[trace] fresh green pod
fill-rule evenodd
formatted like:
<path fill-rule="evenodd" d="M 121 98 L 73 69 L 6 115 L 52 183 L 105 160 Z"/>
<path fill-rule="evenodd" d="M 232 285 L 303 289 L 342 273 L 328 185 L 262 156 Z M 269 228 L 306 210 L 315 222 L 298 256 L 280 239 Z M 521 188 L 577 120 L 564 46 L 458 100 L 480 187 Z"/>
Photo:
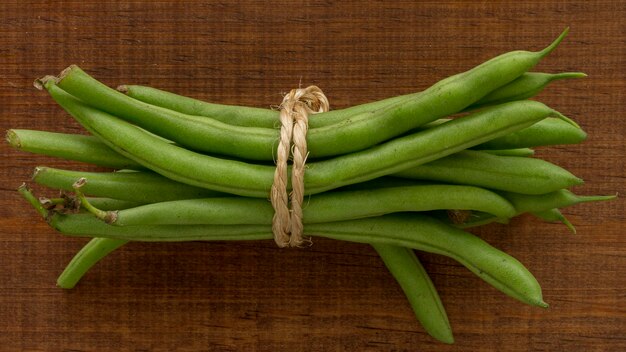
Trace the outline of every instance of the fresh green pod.
<path fill-rule="evenodd" d="M 525 303 L 542 307 L 548 307 L 542 298 L 541 289 L 535 278 L 524 266 L 511 256 L 492 247 L 478 237 L 420 214 L 396 214 L 373 218 L 329 223 L 307 225 L 306 234 L 351 242 L 401 246 L 448 256 L 456 260 L 485 281 L 506 294 Z M 266 240 L 273 238 L 270 225 L 185 225 L 119 226 L 108 225 L 89 214 L 80 214 L 68 215 L 54 214 L 48 218 L 48 223 L 59 232 L 75 236 L 91 236 L 141 241 L 185 241 Z"/>
<path fill-rule="evenodd" d="M 486 106 L 495 105 L 515 100 L 522 100 L 530 98 L 538 94 L 550 83 L 556 80 L 579 78 L 583 78 L 588 75 L 580 72 L 568 72 L 552 74 L 548 73 L 529 72 L 521 76 L 507 85 L 496 90 L 485 96 L 470 106 L 468 110 L 485 107 Z"/>
<path fill-rule="evenodd" d="M 405 100 L 400 104 L 364 113 L 331 125 L 310 129 L 307 135 L 308 150 L 312 159 L 356 152 L 381 143 L 431 121 L 459 112 L 497 88 L 509 83 L 537 64 L 541 59 L 554 49 L 566 34 L 567 30 L 548 47 L 539 52 L 517 51 L 498 56 L 468 71 L 442 80 L 418 95 L 413 99 Z M 43 86 L 46 81 L 56 81 L 59 87 L 92 106 L 132 122 L 154 133 L 191 149 L 253 160 L 272 160 L 275 152 L 274 144 L 279 135 L 278 130 L 228 125 L 216 120 L 179 113 L 140 102 L 104 85 L 86 74 L 76 66 L 70 66 L 57 78 L 48 76 L 36 83 Z"/>
<path fill-rule="evenodd" d="M 92 196 L 112 198 L 142 203 L 152 203 L 172 200 L 217 197 L 224 197 L 225 194 L 172 181 L 159 175 L 146 172 L 126 172 L 104 173 L 65 170 L 46 167 L 36 167 L 33 176 L 33 181 L 50 188 L 68 191 L 73 191 L 72 184 L 82 177 L 89 178 L 89 183 L 82 188 L 84 193 Z"/>
<path fill-rule="evenodd" d="M 605 201 L 615 199 L 617 195 L 607 196 L 589 196 L 577 195 L 566 189 L 561 189 L 556 191 L 544 194 L 536 195 L 531 195 L 508 192 L 497 192 L 512 203 L 519 214 L 527 212 L 541 212 L 556 208 L 562 208 L 571 206 L 582 203 L 588 202 Z"/>
<path fill-rule="evenodd" d="M 350 220 L 398 212 L 414 212 L 447 209 L 472 210 L 486 212 L 502 218 L 513 217 L 516 213 L 515 208 L 507 201 L 493 192 L 478 187 L 447 185 L 417 185 L 410 186 L 351 191 L 335 191 L 312 196 L 307 201 L 303 210 L 303 223 L 307 224 Z M 203 224 L 227 225 L 232 224 L 272 224 L 274 210 L 267 200 L 238 197 L 224 198 L 192 199 L 149 204 L 133 208 L 110 212 L 105 218 L 112 224 L 123 226 L 178 224 L 182 225 Z M 86 179 L 87 186 L 90 181 Z"/>
<path fill-rule="evenodd" d="M 583 181 L 562 168 L 543 160 L 525 157 L 499 156 L 470 150 L 466 150 L 429 163 L 394 174 L 394 176 L 420 180 L 436 180 L 440 182 L 446 182 L 473 185 L 493 189 L 528 194 L 542 194 L 584 183 Z"/>
<path fill-rule="evenodd" d="M 433 284 L 424 268 L 415 254 L 413 250 L 403 247 L 381 244 L 374 244 L 373 247 L 378 253 L 390 272 L 397 281 L 404 292 L 417 318 L 428 333 L 439 341 L 450 344 L 454 343 L 452 331 L 445 309 Z"/>
<path fill-rule="evenodd" d="M 276 128 L 279 120 L 279 112 L 275 110 L 210 103 L 150 87 L 137 85 L 121 85 L 117 90 L 139 101 L 185 114 L 209 117 L 231 125 L 253 127 Z M 527 72 L 511 82 L 493 91 L 466 109 L 470 110 L 488 105 L 493 105 L 516 100 L 522 100 L 530 98 L 542 91 L 548 84 L 556 80 L 585 77 L 585 73 L 560 73 L 554 74 Z M 372 111 L 398 104 L 405 100 L 414 99 L 420 92 L 394 97 L 341 109 L 318 114 L 309 121 L 310 128 L 322 127 L 339 122 L 365 112 Z"/>
<path fill-rule="evenodd" d="M 530 213 L 538 217 L 547 221 L 561 221 L 566 225 L 575 233 L 573 225 L 561 214 L 558 208 L 563 208 L 586 202 L 606 201 L 616 199 L 617 195 L 607 196 L 587 196 L 577 195 L 566 189 L 561 189 L 556 191 L 544 194 L 532 195 L 509 192 L 497 192 L 514 206 L 518 215 L 525 213 Z M 501 222 L 507 219 L 499 217 L 483 212 L 472 213 L 472 217 L 467 221 L 461 224 L 455 224 L 461 228 L 465 228 L 483 225 L 496 221 Z"/>
<path fill-rule="evenodd" d="M 62 288 L 67 289 L 73 288 L 80 280 L 89 269 L 103 258 L 112 252 L 129 242 L 129 240 L 104 238 L 92 238 L 71 260 L 57 279 L 57 285 Z"/>
<path fill-rule="evenodd" d="M 188 115 L 202 116 L 209 117 L 227 124 L 245 127 L 257 127 L 275 129 L 279 124 L 279 111 L 267 109 L 210 103 L 150 87 L 134 85 L 121 85 L 117 90 L 135 99 L 145 103 Z M 380 109 L 413 97 L 419 93 L 413 93 L 358 105 L 338 110 L 333 110 L 317 114 L 309 120 L 309 128 L 315 128 L 322 127 L 339 122 L 359 114 Z"/>
<path fill-rule="evenodd" d="M 139 164 L 113 151 L 98 139 L 92 136 L 19 129 L 12 129 L 7 131 L 6 138 L 10 145 L 18 149 L 28 152 L 95 164 L 106 167 L 117 168 L 142 168 Z"/>
<path fill-rule="evenodd" d="M 528 148 L 543 146 L 570 144 L 577 144 L 583 142 L 587 137 L 585 131 L 561 119 L 553 118 L 547 118 L 527 128 L 526 128 L 484 143 L 473 149 L 505 149 Z"/>

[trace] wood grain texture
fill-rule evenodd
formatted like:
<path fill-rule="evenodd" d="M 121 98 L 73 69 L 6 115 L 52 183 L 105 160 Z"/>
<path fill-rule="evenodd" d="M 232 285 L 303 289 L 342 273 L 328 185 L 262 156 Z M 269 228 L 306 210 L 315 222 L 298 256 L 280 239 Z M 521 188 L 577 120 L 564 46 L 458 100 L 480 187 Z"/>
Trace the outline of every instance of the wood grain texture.
<path fill-rule="evenodd" d="M 536 275 L 551 306 L 547 311 L 525 306 L 502 295 L 453 261 L 435 255 L 419 254 L 440 292 L 455 332 L 456 344 L 449 346 L 434 341 L 419 327 L 406 300 L 374 251 L 368 246 L 317 239 L 312 249 L 280 251 L 272 242 L 131 244 L 117 251 L 95 267 L 73 291 L 55 288 L 56 277 L 85 240 L 65 238 L 53 232 L 19 197 L 15 189 L 40 164 L 90 170 L 95 167 L 19 153 L 2 144 L 0 229 L 0 350 L 5 351 L 256 351 L 626 351 L 626 204 L 623 198 L 612 202 L 577 206 L 564 211 L 578 228 L 578 235 L 569 235 L 563 226 L 545 224 L 524 215 L 507 226 L 488 226 L 474 232 L 519 259 Z M 537 68 L 543 71 L 585 71 L 588 79 L 557 83 L 540 95 L 541 100 L 578 121 L 590 135 L 585 144 L 541 149 L 538 155 L 566 167 L 587 182 L 575 190 L 583 194 L 626 194 L 624 96 L 626 81 L 626 8 L 623 1 L 390 2 L 310 1 L 257 2 L 69 1 L 33 2 L 6 0 L 0 4 L 0 100 L 2 129 L 25 128 L 72 132 L 83 131 L 42 93 L 31 87 L 33 79 L 75 63 L 107 84 L 145 84 L 216 102 L 266 107 L 280 103 L 282 93 L 301 84 L 316 84 L 324 89 L 334 109 L 423 89 L 438 80 L 512 49 L 541 49 L 569 25 L 570 37 Z"/>

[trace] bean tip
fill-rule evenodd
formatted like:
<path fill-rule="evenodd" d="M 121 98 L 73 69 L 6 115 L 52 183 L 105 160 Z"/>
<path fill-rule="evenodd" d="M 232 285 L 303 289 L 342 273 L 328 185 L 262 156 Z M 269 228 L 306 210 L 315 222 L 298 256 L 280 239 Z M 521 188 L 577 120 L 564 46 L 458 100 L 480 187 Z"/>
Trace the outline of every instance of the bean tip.
<path fill-rule="evenodd" d="M 555 116 L 562 120 L 579 129 L 582 129 L 575 121 L 559 112 L 555 111 Z"/>
<path fill-rule="evenodd" d="M 10 129 L 8 129 L 5 136 L 7 142 L 13 147 L 18 149 L 21 148 L 21 142 L 19 137 L 15 131 L 16 130 Z"/>
<path fill-rule="evenodd" d="M 127 85 L 120 85 L 115 89 L 120 92 L 126 94 L 128 93 L 129 89 Z"/>
<path fill-rule="evenodd" d="M 547 47 L 539 52 L 540 59 L 546 56 L 552 52 L 562 41 L 567 35 L 569 31 L 569 27 L 566 27 L 562 33 Z"/>
<path fill-rule="evenodd" d="M 571 79 L 584 78 L 589 76 L 585 73 L 581 72 L 563 72 L 561 73 L 557 73 L 552 76 L 552 80 Z"/>

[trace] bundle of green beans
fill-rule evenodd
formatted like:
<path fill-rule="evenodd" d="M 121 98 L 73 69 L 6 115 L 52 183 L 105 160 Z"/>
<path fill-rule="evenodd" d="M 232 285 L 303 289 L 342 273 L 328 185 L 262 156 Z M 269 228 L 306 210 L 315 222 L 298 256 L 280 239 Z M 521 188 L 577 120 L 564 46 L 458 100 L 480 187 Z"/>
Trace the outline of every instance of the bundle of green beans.
<path fill-rule="evenodd" d="M 548 221 L 560 221 L 574 229 L 558 209 L 584 202 L 607 200 L 614 196 L 579 196 L 567 190 L 583 181 L 557 165 L 533 157 L 533 147 L 583 142 L 587 135 L 572 120 L 539 102 L 529 100 L 554 80 L 584 77 L 584 73 L 543 73 L 527 72 L 560 43 L 567 30 L 549 46 L 538 52 L 514 51 L 493 58 L 468 71 L 444 79 L 424 91 L 312 116 L 307 141 L 310 151 L 304 183 L 308 197 L 303 216 L 306 235 L 371 244 L 404 291 L 416 315 L 428 333 L 442 342 L 454 342 L 446 312 L 432 283 L 413 250 L 420 250 L 449 256 L 504 293 L 523 302 L 546 308 L 537 280 L 520 262 L 463 229 L 494 222 L 504 222 L 526 212 Z M 7 141 L 21 150 L 113 168 L 118 172 L 88 172 L 36 167 L 32 181 L 44 186 L 65 191 L 60 198 L 36 198 L 24 184 L 19 191 L 53 228 L 66 235 L 93 237 L 68 265 L 56 282 L 62 288 L 72 288 L 96 262 L 129 241 L 186 241 L 271 240 L 273 211 L 268 199 L 274 171 L 272 160 L 279 134 L 277 110 L 213 104 L 148 87 L 127 85 L 112 90 L 73 65 L 57 76 L 47 76 L 36 81 L 36 87 L 47 90 L 51 97 L 83 126 L 92 136 L 17 129 L 8 131 Z M 462 118 L 447 118 L 464 111 Z"/>

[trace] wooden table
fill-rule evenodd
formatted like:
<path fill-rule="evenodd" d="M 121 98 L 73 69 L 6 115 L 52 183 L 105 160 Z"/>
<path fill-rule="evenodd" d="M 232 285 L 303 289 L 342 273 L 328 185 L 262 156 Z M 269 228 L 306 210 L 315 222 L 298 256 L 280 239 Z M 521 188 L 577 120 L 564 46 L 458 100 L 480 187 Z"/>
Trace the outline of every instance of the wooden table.
<path fill-rule="evenodd" d="M 55 277 L 86 240 L 66 238 L 52 231 L 14 191 L 38 164 L 94 171 L 95 167 L 17 152 L 3 143 L 1 177 L 3 205 L 0 209 L 0 351 L 193 351 L 622 351 L 626 350 L 626 212 L 624 200 L 576 206 L 564 211 L 579 231 L 573 236 L 565 227 L 522 216 L 507 225 L 491 225 L 474 232 L 519 259 L 538 277 L 551 308 L 544 310 L 523 305 L 488 286 L 456 262 L 439 256 L 419 253 L 446 306 L 457 342 L 450 346 L 436 342 L 422 331 L 401 291 L 369 246 L 318 239 L 311 248 L 296 250 L 277 249 L 272 241 L 236 243 L 133 243 L 112 254 L 95 267 L 73 291 L 55 288 Z M 33 79 L 75 63 L 110 86 L 126 83 L 145 84 L 215 102 L 266 107 L 280 103 L 281 94 L 298 85 L 318 84 L 326 92 L 334 109 L 423 89 L 437 81 L 512 49 L 541 49 L 569 25 L 572 33 L 537 69 L 546 72 L 585 71 L 588 79 L 556 83 L 538 98 L 579 122 L 590 136 L 582 145 L 539 148 L 537 155 L 565 167 L 587 181 L 575 190 L 582 194 L 625 194 L 626 7 L 623 1 L 571 2 L 523 1 L 497 2 L 337 2 L 289 1 L 268 4 L 252 1 L 236 5 L 230 2 L 184 3 L 120 1 L 32 2 L 5 0 L 0 7 L 0 98 L 2 129 L 24 128 L 83 133 L 80 127 L 55 105 L 46 94 L 32 88 Z"/>

